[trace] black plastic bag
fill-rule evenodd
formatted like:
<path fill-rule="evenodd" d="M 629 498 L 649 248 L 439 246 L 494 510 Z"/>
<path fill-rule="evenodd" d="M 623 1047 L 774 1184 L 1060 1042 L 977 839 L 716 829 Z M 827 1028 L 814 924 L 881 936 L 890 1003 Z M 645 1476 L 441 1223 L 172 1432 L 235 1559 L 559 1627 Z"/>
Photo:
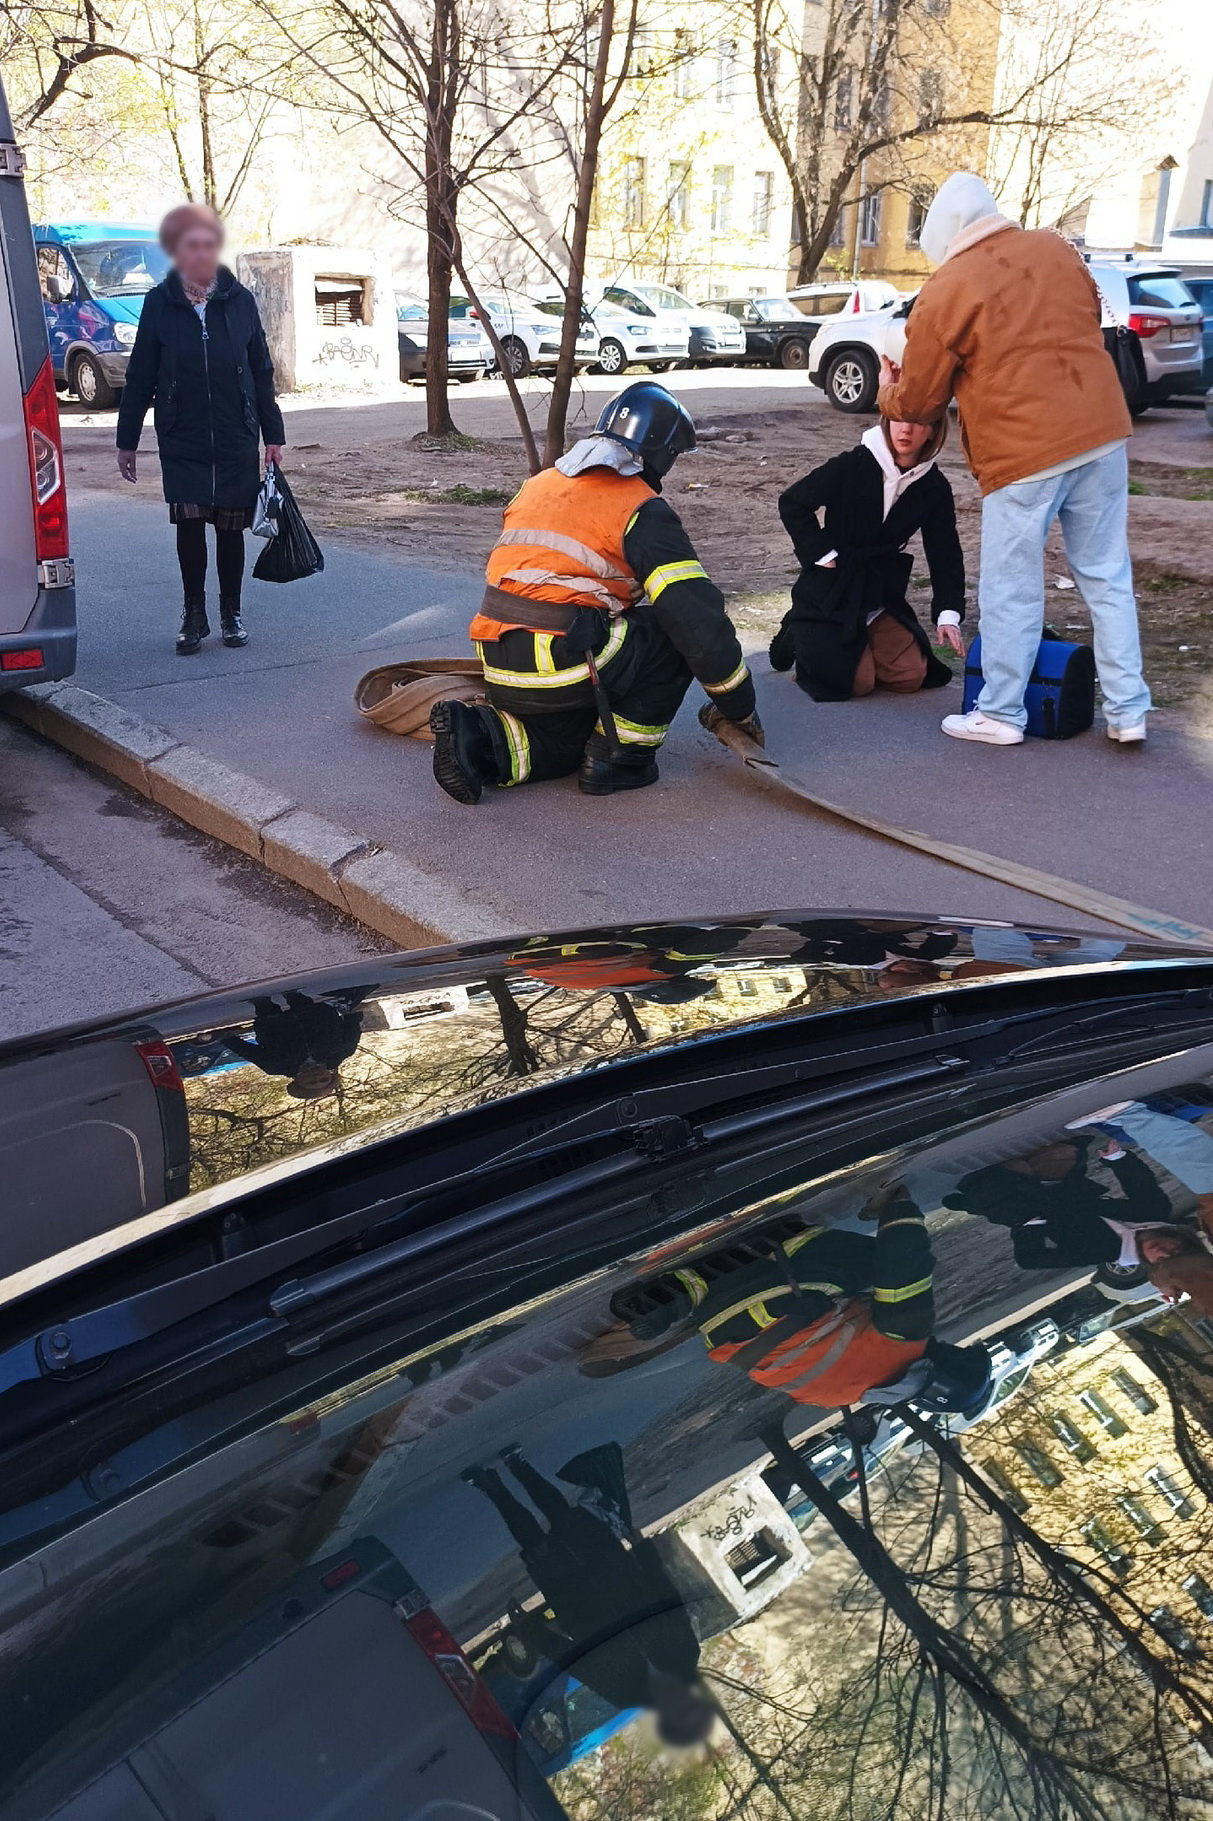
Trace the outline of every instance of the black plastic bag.
<path fill-rule="evenodd" d="M 256 579 L 270 582 L 283 583 L 305 578 L 324 570 L 324 556 L 304 519 L 284 474 L 275 466 L 274 478 L 279 502 L 277 533 L 265 545 L 258 557 L 252 572 Z"/>

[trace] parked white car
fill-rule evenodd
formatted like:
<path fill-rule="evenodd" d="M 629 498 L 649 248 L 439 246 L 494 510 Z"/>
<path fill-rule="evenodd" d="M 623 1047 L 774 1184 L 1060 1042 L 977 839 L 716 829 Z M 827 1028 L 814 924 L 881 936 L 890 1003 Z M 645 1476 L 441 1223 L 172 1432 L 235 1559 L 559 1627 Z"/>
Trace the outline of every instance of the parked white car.
<path fill-rule="evenodd" d="M 479 296 L 500 339 L 512 373 L 517 378 L 555 367 L 559 353 L 563 304 L 539 303 L 529 298 L 493 291 L 481 291 Z M 578 336 L 575 365 L 585 367 L 597 358 L 597 338 L 591 325 L 586 323 Z M 451 300 L 451 321 L 476 316 L 468 297 L 455 295 Z"/>
<path fill-rule="evenodd" d="M 679 330 L 686 329 L 687 351 L 679 357 L 695 362 L 717 362 L 740 361 L 746 357 L 745 328 L 724 310 L 695 303 L 667 285 L 647 281 L 621 280 L 604 287 L 604 299 L 639 318 L 652 317 L 663 340 L 673 341 Z"/>
<path fill-rule="evenodd" d="M 877 309 L 839 315 L 823 325 L 811 343 L 808 370 L 809 381 L 823 389 L 834 408 L 850 414 L 872 411 L 875 407 L 882 353 L 897 361 L 904 348 L 904 324 L 914 300 L 910 298 Z"/>
<path fill-rule="evenodd" d="M 821 319 L 841 315 L 855 315 L 894 308 L 902 299 L 902 294 L 886 281 L 862 280 L 837 280 L 816 282 L 795 287 L 786 294 L 801 313 L 812 319 Z"/>
<path fill-rule="evenodd" d="M 598 339 L 597 365 L 603 373 L 612 376 L 622 373 L 629 365 L 645 365 L 657 372 L 665 372 L 671 365 L 687 360 L 690 336 L 684 326 L 672 328 L 650 314 L 641 315 L 600 298 L 589 311 Z"/>

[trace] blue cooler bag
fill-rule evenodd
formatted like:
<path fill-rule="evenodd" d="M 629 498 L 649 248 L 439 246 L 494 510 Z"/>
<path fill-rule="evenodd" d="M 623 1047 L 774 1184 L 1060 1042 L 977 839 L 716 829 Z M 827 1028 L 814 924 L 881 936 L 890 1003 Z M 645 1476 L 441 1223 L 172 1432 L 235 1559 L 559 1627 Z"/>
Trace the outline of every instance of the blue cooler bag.
<path fill-rule="evenodd" d="M 1042 639 L 1024 700 L 1027 711 L 1026 733 L 1045 739 L 1066 739 L 1090 729 L 1094 721 L 1096 672 L 1093 650 L 1087 645 L 1066 642 L 1046 632 Z M 963 711 L 967 713 L 976 706 L 983 684 L 980 634 L 970 646 L 966 660 Z"/>

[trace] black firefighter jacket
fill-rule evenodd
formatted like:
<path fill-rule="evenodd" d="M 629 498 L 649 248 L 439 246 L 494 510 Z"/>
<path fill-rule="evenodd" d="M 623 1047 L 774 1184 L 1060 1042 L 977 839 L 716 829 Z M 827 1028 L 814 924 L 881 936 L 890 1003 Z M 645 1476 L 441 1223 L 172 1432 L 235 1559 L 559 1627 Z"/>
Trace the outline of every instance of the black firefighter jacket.
<path fill-rule="evenodd" d="M 659 497 L 645 502 L 635 513 L 623 536 L 623 553 L 633 574 L 647 587 L 656 573 L 673 565 L 699 570 L 699 574 L 652 589 L 652 603 L 640 610 L 650 614 L 727 719 L 740 722 L 756 710 L 754 686 L 722 594 L 702 570 L 689 537 L 673 507 Z M 731 688 L 722 691 L 720 684 L 736 679 Z"/>
<path fill-rule="evenodd" d="M 856 667 L 865 646 L 868 614 L 883 608 L 911 632 L 927 658 L 926 688 L 951 682 L 952 671 L 932 654 L 929 640 L 906 596 L 914 563 L 904 546 L 920 531 L 932 585 L 932 621 L 944 610 L 955 610 L 963 620 L 965 576 L 951 485 L 936 466 L 906 489 L 883 518 L 883 477 L 877 460 L 861 445 L 826 462 L 782 493 L 778 508 L 802 569 L 792 589 L 791 622 L 796 640 L 797 678 L 816 701 L 849 700 Z M 836 550 L 836 567 L 824 568 L 818 562 Z"/>
<path fill-rule="evenodd" d="M 221 267 L 217 287 L 206 307 L 206 333 L 174 270 L 146 295 L 126 375 L 117 423 L 117 448 L 136 450 L 147 410 L 153 406 L 165 499 L 170 502 L 248 509 L 253 506 L 260 481 L 259 436 L 268 444 L 285 443 L 283 418 L 275 400 L 273 369 L 255 299 L 226 267 Z"/>

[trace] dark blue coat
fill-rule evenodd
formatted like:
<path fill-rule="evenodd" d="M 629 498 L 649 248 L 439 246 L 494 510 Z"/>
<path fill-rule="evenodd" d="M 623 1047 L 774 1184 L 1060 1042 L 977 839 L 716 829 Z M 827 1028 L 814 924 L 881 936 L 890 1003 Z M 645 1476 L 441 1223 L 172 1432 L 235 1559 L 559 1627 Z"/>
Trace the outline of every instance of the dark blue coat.
<path fill-rule="evenodd" d="M 254 296 L 221 266 L 217 287 L 206 307 L 206 333 L 174 270 L 146 295 L 126 375 L 117 424 L 117 447 L 128 451 L 137 448 L 146 412 L 152 404 L 166 501 L 251 509 L 260 481 L 259 436 L 269 445 L 285 442 L 283 419 L 275 401 L 273 368 Z"/>

